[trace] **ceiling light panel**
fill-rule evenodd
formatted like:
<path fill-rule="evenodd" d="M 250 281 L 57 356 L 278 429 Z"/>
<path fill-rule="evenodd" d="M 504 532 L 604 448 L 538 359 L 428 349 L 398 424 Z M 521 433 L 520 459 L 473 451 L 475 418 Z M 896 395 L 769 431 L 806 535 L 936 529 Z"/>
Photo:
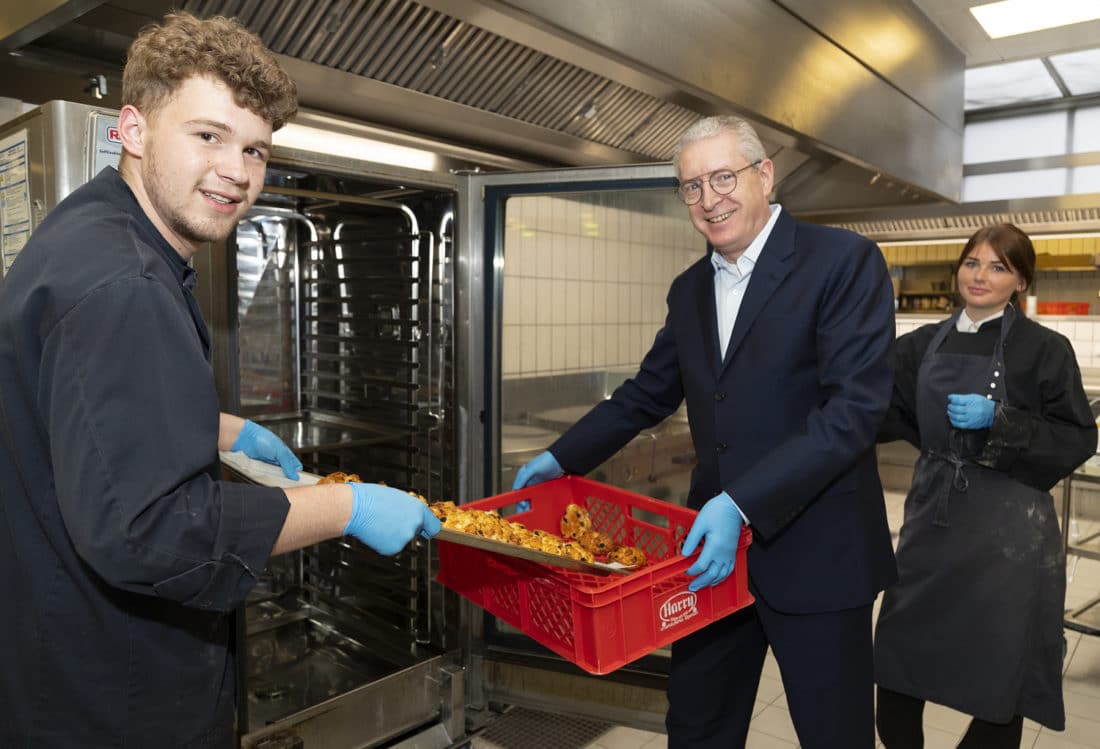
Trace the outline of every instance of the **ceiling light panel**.
<path fill-rule="evenodd" d="M 991 38 L 995 39 L 1100 19 L 1100 2 L 1096 0 L 1002 0 L 970 7 L 970 12 Z"/>

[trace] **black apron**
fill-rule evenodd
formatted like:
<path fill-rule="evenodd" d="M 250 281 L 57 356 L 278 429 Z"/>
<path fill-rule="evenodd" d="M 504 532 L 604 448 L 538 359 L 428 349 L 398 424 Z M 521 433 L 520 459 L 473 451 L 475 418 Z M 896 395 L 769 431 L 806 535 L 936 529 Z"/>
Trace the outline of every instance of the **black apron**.
<path fill-rule="evenodd" d="M 875 681 L 885 688 L 941 704 L 987 721 L 1004 723 L 1018 714 L 1059 731 L 1064 728 L 1061 672 L 1063 657 L 1064 555 L 1052 495 L 1018 482 L 1005 473 L 976 464 L 970 458 L 982 449 L 988 432 L 952 429 L 945 411 L 948 393 L 978 393 L 1006 403 L 1003 345 L 1017 313 L 1009 305 L 993 357 L 937 353 L 959 316 L 957 312 L 936 334 L 921 363 L 918 376 L 916 407 L 922 449 L 904 507 L 904 519 L 897 550 L 899 581 L 885 592 L 875 634 Z"/>

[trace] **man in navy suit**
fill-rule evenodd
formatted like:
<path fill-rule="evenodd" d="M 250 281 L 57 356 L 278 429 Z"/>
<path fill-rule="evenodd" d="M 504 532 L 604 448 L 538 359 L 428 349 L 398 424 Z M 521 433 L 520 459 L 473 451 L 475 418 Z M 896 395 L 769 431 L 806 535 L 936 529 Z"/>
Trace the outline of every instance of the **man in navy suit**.
<path fill-rule="evenodd" d="M 790 711 L 802 748 L 871 749 L 874 745 L 871 607 L 877 594 L 897 578 L 874 448 L 875 435 L 891 398 L 890 350 L 895 336 L 892 287 L 881 252 L 872 241 L 851 232 L 799 222 L 769 200 L 775 170 L 751 124 L 734 116 L 700 120 L 682 136 L 675 159 L 680 195 L 694 225 L 713 249 L 674 280 L 667 297 L 668 316 L 636 374 L 518 473 L 515 489 L 569 472 L 583 474 L 596 467 L 641 432 L 674 412 L 685 398 L 697 459 L 687 504 L 701 510 L 682 548 L 685 556 L 703 548 L 690 570 L 693 589 L 720 583 L 731 573 L 742 523 L 750 524 L 754 540 L 748 551 L 749 584 L 757 603 L 672 644 L 667 723 L 670 749 L 731 749 L 745 744 L 766 651 L 770 644 L 780 668 Z"/>

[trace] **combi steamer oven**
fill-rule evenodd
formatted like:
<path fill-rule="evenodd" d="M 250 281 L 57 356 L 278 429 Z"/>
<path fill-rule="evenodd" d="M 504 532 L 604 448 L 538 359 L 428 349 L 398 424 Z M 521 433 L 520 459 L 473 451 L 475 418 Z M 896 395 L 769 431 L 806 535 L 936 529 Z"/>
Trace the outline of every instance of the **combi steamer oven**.
<path fill-rule="evenodd" d="M 212 334 L 212 364 L 224 409 L 255 420 L 281 435 L 311 472 L 347 471 L 437 500 L 471 501 L 508 488 L 511 431 L 525 424 L 552 439 L 553 426 L 533 418 L 548 409 L 598 401 L 621 375 L 606 376 L 591 367 L 584 373 L 506 379 L 509 314 L 526 317 L 535 300 L 517 294 L 527 278 L 515 258 L 538 256 L 518 215 L 537 205 L 556 221 L 582 222 L 588 235 L 562 245 L 591 256 L 606 255 L 603 279 L 564 274 L 564 297 L 547 293 L 543 278 L 537 296 L 555 315 L 577 312 L 569 289 L 600 282 L 598 296 L 637 304 L 640 294 L 659 300 L 668 279 L 627 278 L 601 242 L 627 256 L 629 243 L 614 232 L 646 226 L 645 235 L 682 224 L 669 165 L 486 174 L 412 170 L 319 153 L 276 148 L 263 193 L 231 238 L 195 255 L 198 299 Z M 396 557 L 384 558 L 353 540 L 335 540 L 274 559 L 236 619 L 240 671 L 239 740 L 246 749 L 336 749 L 384 746 L 425 749 L 461 746 L 513 704 L 661 730 L 668 654 L 661 651 L 605 677 L 592 677 L 437 584 L 435 542 L 417 540 Z M 119 156 L 113 111 L 52 101 L 0 126 L 0 142 L 10 174 L 22 168 L 26 183 L 4 182 L 6 201 L 25 200 L 28 229 L 3 224 L 5 268 L 19 251 L 20 242 L 63 197 Z M 671 419 L 666 442 L 645 434 L 620 455 L 638 454 L 638 468 L 610 466 L 606 480 L 655 497 L 686 483 L 685 432 Z M 631 323 L 634 307 L 624 305 L 619 325 L 633 348 L 643 348 L 647 330 Z M 645 265 L 675 271 L 699 249 L 678 248 L 676 258 L 652 253 Z M 541 220 L 526 219 L 540 236 L 556 236 L 558 230 Z M 636 362 L 634 350 L 616 342 L 620 357 Z M 505 302 L 506 243 L 512 270 Z M 649 249 L 675 244 L 668 233 Z M 638 195 L 633 207 L 620 205 L 623 196 Z M 545 331 L 558 330 L 557 318 L 548 318 Z M 539 341 L 561 349 L 557 337 Z"/>
<path fill-rule="evenodd" d="M 454 423 L 445 414 L 445 404 L 453 404 L 452 302 L 453 190 L 401 187 L 350 174 L 279 163 L 269 169 L 265 191 L 221 252 L 212 253 L 210 275 L 226 278 L 223 310 L 227 352 L 218 378 L 232 410 L 273 430 L 295 451 L 307 471 L 319 474 L 341 471 L 438 499 L 458 496 Z M 431 545 L 419 540 L 394 558 L 382 557 L 351 538 L 326 542 L 273 560 L 239 618 L 241 698 L 237 717 L 244 747 L 377 745 L 431 723 L 442 738 L 430 745 L 445 745 L 465 734 L 456 601 L 432 581 Z"/>

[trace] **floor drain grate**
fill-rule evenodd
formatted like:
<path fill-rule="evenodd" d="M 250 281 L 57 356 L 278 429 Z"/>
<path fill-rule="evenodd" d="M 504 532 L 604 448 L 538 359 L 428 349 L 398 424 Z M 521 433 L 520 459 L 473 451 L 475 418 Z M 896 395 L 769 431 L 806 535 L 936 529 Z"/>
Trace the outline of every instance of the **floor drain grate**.
<path fill-rule="evenodd" d="M 475 747 L 483 749 L 583 749 L 601 737 L 614 726 L 609 723 L 520 708 L 514 708 L 503 717 L 495 721 L 479 735 Z"/>

